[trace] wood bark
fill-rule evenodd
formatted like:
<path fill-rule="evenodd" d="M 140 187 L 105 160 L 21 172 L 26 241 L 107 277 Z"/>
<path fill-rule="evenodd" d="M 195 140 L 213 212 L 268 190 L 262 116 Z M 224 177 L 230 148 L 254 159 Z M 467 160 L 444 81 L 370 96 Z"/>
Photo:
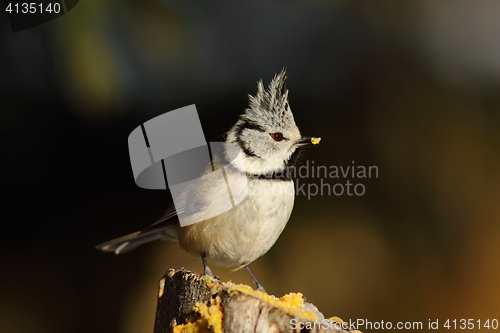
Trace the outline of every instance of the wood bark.
<path fill-rule="evenodd" d="M 313 321 L 296 314 L 283 307 L 273 305 L 261 297 L 230 287 L 232 283 L 223 283 L 214 279 L 208 280 L 202 276 L 190 271 L 182 270 L 176 271 L 171 268 L 160 281 L 158 299 L 155 322 L 154 333 L 168 333 L 173 332 L 175 326 L 195 322 L 199 324 L 194 331 L 205 332 L 217 332 L 221 330 L 226 333 L 287 332 L 350 332 L 332 327 L 328 328 L 317 326 L 307 330 L 307 322 L 311 328 Z M 209 306 L 215 306 L 222 314 L 213 321 L 220 321 L 219 326 L 210 320 L 206 321 L 207 311 L 205 317 L 201 319 L 200 303 Z M 304 323 L 293 329 L 291 319 L 295 319 L 294 323 Z M 176 327 L 176 331 L 182 331 L 181 328 L 188 329 L 184 326 Z"/>

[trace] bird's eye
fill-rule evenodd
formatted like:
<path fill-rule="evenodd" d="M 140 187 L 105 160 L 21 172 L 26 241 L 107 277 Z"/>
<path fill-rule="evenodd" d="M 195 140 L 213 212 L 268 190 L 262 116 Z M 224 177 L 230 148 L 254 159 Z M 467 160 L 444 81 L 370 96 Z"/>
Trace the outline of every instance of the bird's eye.
<path fill-rule="evenodd" d="M 271 133 L 272 138 L 276 141 L 282 141 L 283 139 L 284 138 L 282 133 L 281 132 L 277 132 L 275 133 Z"/>

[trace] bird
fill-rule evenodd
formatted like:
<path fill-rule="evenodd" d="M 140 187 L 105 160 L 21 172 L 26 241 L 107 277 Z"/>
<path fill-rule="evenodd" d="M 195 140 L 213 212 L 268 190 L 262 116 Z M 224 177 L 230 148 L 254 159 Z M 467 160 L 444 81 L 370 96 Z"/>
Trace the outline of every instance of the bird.
<path fill-rule="evenodd" d="M 245 268 L 254 282 L 258 290 L 266 291 L 248 265 L 265 254 L 275 243 L 285 227 L 291 215 L 295 197 L 295 188 L 290 169 L 296 165 L 303 148 L 318 145 L 321 137 L 302 136 L 296 124 L 289 103 L 287 84 L 288 70 L 285 68 L 272 79 L 266 90 L 262 80 L 258 81 L 256 95 L 249 95 L 249 105 L 226 134 L 222 150 L 213 156 L 213 160 L 227 165 L 225 171 L 227 179 L 231 184 L 232 197 L 242 198 L 240 203 L 220 214 L 213 216 L 212 212 L 220 207 L 222 198 L 227 188 L 209 177 L 204 177 L 203 181 L 195 182 L 180 194 L 175 206 L 171 204 L 164 215 L 154 224 L 143 230 L 100 244 L 96 248 L 103 251 L 118 254 L 126 253 L 140 245 L 159 239 L 178 242 L 183 250 L 202 261 L 205 275 L 214 276 L 208 264 L 237 269 Z M 199 222 L 181 226 L 178 219 L 181 215 L 186 219 L 193 217 Z M 240 158 L 231 158 L 231 151 L 236 151 Z M 206 173 L 214 169 L 207 166 Z"/>

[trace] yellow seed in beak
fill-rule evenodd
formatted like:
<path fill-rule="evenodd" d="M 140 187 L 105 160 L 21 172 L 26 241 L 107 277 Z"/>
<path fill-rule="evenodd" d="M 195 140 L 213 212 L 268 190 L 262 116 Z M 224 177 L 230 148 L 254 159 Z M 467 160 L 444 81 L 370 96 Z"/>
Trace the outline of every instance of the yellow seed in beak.
<path fill-rule="evenodd" d="M 314 137 L 312 139 L 311 137 L 311 142 L 313 145 L 320 144 L 318 143 L 322 140 L 321 139 L 320 137 Z"/>

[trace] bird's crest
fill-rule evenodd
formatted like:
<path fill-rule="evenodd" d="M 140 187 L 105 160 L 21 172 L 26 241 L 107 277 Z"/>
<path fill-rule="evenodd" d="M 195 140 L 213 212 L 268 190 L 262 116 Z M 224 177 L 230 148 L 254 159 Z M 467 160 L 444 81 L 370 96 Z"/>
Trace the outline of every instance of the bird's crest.
<path fill-rule="evenodd" d="M 242 116 L 248 119 L 267 119 L 272 122 L 282 123 L 286 124 L 289 120 L 293 120 L 293 115 L 290 109 L 288 101 L 288 89 L 286 88 L 287 74 L 287 69 L 284 69 L 273 78 L 266 90 L 261 79 L 258 83 L 258 88 L 257 93 L 253 96 L 249 95 L 249 107 Z"/>

